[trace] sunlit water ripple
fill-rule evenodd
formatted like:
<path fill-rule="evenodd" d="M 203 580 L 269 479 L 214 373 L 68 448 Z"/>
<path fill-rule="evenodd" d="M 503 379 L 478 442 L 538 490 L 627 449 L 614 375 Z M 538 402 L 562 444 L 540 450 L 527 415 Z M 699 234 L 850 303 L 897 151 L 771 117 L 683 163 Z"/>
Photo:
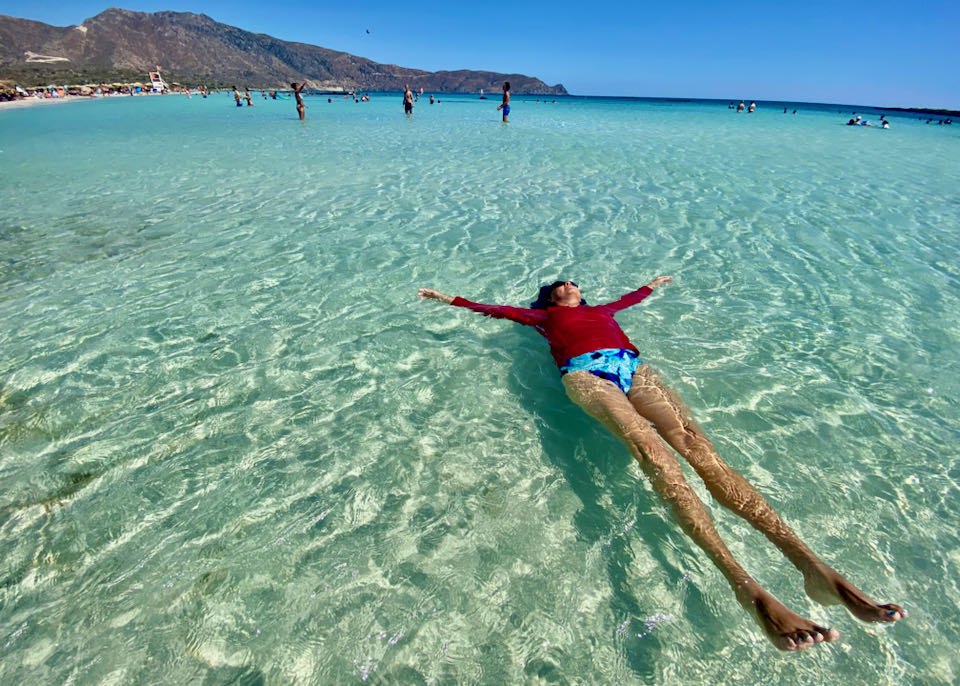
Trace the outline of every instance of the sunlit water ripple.
<path fill-rule="evenodd" d="M 166 96 L 0 112 L 0 644 L 0 683 L 142 684 L 177 683 L 794 683 L 949 684 L 958 681 L 958 383 L 960 130 L 893 116 L 890 131 L 842 126 L 848 115 L 822 111 L 732 115 L 723 104 L 516 100 L 505 127 L 490 101 L 447 97 L 404 118 L 398 97 L 375 96 L 369 105 L 310 97 L 307 122 L 297 122 L 291 102 L 261 101 L 239 110 L 227 99 Z M 673 274 L 677 282 L 618 318 L 648 360 L 681 392 L 725 458 L 757 485 L 814 550 L 873 595 L 908 606 L 912 616 L 896 626 L 870 626 L 806 599 L 799 575 L 764 538 L 715 504 L 689 469 L 735 556 L 787 605 L 841 631 L 840 643 L 787 658 L 770 647 L 712 565 L 680 532 L 622 446 L 567 401 L 543 341 L 530 330 L 414 299 L 420 285 L 489 302 L 527 304 L 542 281 L 577 278 L 590 302 L 613 299 L 660 274 Z"/>

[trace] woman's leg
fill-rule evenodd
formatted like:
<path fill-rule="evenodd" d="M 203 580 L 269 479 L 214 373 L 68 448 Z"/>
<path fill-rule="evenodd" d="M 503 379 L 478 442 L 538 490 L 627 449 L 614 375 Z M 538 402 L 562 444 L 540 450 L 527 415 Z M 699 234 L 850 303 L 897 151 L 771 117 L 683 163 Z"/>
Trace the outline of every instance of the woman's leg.
<path fill-rule="evenodd" d="M 895 621 L 906 615 L 903 608 L 893 604 L 880 605 L 819 559 L 783 521 L 763 497 L 743 477 L 720 458 L 704 433 L 693 420 L 690 413 L 675 392 L 665 386 L 648 365 L 641 365 L 634 376 L 628 399 L 638 413 L 655 425 L 658 433 L 691 464 L 717 501 L 745 519 L 755 528 L 768 537 L 803 574 L 808 595 L 822 604 L 844 604 L 855 616 L 865 621 Z"/>
<path fill-rule="evenodd" d="M 628 399 L 616 385 L 583 370 L 564 375 L 563 383 L 570 398 L 586 412 L 601 422 L 626 444 L 664 502 L 672 508 L 675 517 L 687 535 L 708 554 L 728 580 L 742 606 L 753 614 L 777 648 L 787 650 L 803 649 L 823 640 L 831 641 L 837 639 L 837 632 L 815 624 L 790 611 L 752 579 L 736 561 L 719 536 L 703 504 L 686 481 L 679 464 L 673 454 L 647 422 L 640 417 Z"/>

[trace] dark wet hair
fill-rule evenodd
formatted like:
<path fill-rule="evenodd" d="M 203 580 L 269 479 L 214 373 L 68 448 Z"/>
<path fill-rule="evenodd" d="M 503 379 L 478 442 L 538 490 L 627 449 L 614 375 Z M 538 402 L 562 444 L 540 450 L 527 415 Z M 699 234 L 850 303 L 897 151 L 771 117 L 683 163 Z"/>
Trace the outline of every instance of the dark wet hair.
<path fill-rule="evenodd" d="M 540 287 L 537 300 L 531 303 L 530 307 L 533 309 L 547 309 L 548 307 L 555 306 L 551 298 L 552 293 L 554 289 L 568 282 L 566 281 L 557 281 Z M 580 305 L 586 305 L 586 300 L 581 298 Z M 578 284 L 571 282 L 575 286 Z"/>

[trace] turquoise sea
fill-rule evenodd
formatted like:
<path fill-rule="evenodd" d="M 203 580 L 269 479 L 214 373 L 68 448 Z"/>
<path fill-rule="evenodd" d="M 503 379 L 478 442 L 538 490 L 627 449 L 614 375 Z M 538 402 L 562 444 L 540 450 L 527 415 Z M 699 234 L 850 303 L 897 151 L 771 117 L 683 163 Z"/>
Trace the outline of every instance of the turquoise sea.
<path fill-rule="evenodd" d="M 371 103 L 309 96 L 306 122 L 298 122 L 292 101 L 264 101 L 257 93 L 254 107 L 235 108 L 228 95 L 120 98 L 0 113 L 0 684 L 742 684 L 775 683 L 955 684 L 960 678 L 960 534 L 960 129 L 889 113 L 891 130 L 844 126 L 853 108 L 767 105 L 748 117 L 721 103 L 515 98 L 508 126 L 500 123 L 495 99 L 444 96 L 404 117 L 399 96 L 373 94 Z M 709 560 L 680 532 L 623 446 L 567 400 L 545 343 L 533 330 L 415 298 L 419 286 L 487 302 L 527 305 L 541 283 L 571 277 L 592 303 L 614 299 L 662 273 L 676 281 L 617 318 L 650 363 L 681 393 L 725 459 L 749 478 L 816 552 L 878 600 L 905 605 L 911 617 L 893 626 L 863 625 L 840 607 L 821 607 L 804 595 L 800 576 L 766 539 L 713 501 L 691 469 L 686 470 L 732 551 L 757 580 L 794 610 L 841 632 L 840 641 L 796 655 L 773 650 Z"/>

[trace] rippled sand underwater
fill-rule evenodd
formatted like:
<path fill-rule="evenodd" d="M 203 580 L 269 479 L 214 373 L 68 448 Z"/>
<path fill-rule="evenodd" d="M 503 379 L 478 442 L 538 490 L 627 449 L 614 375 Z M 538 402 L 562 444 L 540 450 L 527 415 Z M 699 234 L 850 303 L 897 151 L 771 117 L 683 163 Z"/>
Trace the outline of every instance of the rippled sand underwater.
<path fill-rule="evenodd" d="M 960 130 L 894 116 L 890 131 L 842 126 L 849 116 L 822 109 L 735 115 L 722 104 L 516 99 L 507 127 L 492 102 L 449 96 L 404 118 L 399 96 L 373 96 L 371 103 L 308 98 L 307 122 L 298 122 L 293 103 L 254 100 L 254 108 L 234 108 L 229 98 L 134 97 L 0 114 L 0 683 L 206 683 L 794 683 L 951 684 L 958 679 L 958 375 Z M 611 300 L 660 274 L 673 274 L 676 282 L 617 318 L 643 354 L 683 396 L 723 457 L 749 478 L 816 552 L 879 600 L 902 603 L 912 615 L 895 626 L 871 626 L 806 599 L 799 574 L 762 536 L 714 503 L 690 468 L 686 471 L 736 558 L 788 607 L 841 631 L 840 642 L 798 655 L 778 654 L 734 601 L 723 577 L 676 526 L 622 446 L 567 401 L 545 344 L 534 331 L 414 298 L 420 285 L 486 302 L 526 305 L 543 281 L 577 279 L 590 303 Z"/>

